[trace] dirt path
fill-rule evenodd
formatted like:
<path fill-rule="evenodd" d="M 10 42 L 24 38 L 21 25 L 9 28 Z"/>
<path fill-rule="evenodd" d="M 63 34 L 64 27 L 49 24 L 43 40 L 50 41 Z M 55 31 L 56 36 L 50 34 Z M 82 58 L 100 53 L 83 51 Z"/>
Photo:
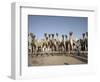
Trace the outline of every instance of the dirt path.
<path fill-rule="evenodd" d="M 35 56 L 33 57 L 29 56 L 28 59 L 28 65 L 31 66 L 38 66 L 51 65 L 62 65 L 67 64 L 65 65 L 76 64 L 86 64 L 86 62 L 84 62 L 74 57 L 70 56 L 66 56 L 62 55 L 63 56 Z"/>

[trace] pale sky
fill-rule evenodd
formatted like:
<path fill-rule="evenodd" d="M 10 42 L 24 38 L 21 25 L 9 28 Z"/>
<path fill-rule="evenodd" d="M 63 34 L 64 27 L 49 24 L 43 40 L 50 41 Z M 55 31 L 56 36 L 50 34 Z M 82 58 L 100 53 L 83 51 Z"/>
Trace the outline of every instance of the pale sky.
<path fill-rule="evenodd" d="M 29 33 L 31 32 L 35 34 L 37 36 L 35 37 L 40 39 L 44 37 L 44 33 L 51 33 L 49 34 L 53 33 L 56 34 L 54 33 L 59 33 L 60 37 L 63 33 L 64 35 L 67 34 L 68 36 L 69 32 L 73 32 L 74 36 L 78 38 L 81 38 L 82 37 L 82 33 L 83 33 L 87 32 L 88 26 L 88 18 L 86 17 L 76 17 L 62 16 L 45 16 L 39 15 L 41 16 L 37 15 L 29 15 L 28 18 L 28 27 Z"/>

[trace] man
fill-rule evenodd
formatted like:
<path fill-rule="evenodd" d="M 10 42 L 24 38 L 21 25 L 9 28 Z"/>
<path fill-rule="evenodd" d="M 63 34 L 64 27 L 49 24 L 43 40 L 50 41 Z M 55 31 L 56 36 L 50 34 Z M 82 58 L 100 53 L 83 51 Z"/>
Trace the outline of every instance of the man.
<path fill-rule="evenodd" d="M 34 33 L 33 35 L 33 33 L 29 33 L 28 36 L 28 46 L 29 52 L 33 53 L 31 52 L 33 52 L 32 45 L 31 46 L 32 42 Z"/>
<path fill-rule="evenodd" d="M 68 51 L 68 43 L 69 45 L 68 37 L 69 36 L 65 35 L 65 50 Z"/>
<path fill-rule="evenodd" d="M 31 52 L 31 48 L 32 36 L 31 38 L 30 34 L 28 34 L 28 52 Z"/>
<path fill-rule="evenodd" d="M 82 38 L 80 42 L 81 42 L 81 50 L 84 51 L 85 51 L 85 33 L 83 33 L 82 36 Z"/>
<path fill-rule="evenodd" d="M 54 34 L 50 34 L 52 35 L 51 44 L 52 51 L 56 51 L 56 47 L 55 43 Z"/>
<path fill-rule="evenodd" d="M 31 43 L 32 53 L 34 53 L 32 52 L 36 50 L 35 38 L 37 36 L 33 35 L 33 38 Z"/>
<path fill-rule="evenodd" d="M 70 51 L 74 50 L 73 49 L 73 32 L 69 32 L 69 43 Z"/>
<path fill-rule="evenodd" d="M 43 46 L 42 44 L 43 51 L 47 51 L 48 45 L 48 40 L 47 33 L 44 33 L 45 40 L 44 38 L 43 42 Z"/>
<path fill-rule="evenodd" d="M 55 42 L 56 47 L 56 51 L 59 51 L 59 47 L 60 43 L 58 36 L 60 35 L 57 33 L 56 34 L 56 44 Z"/>
<path fill-rule="evenodd" d="M 84 50 L 88 50 L 88 32 L 86 32 L 85 41 L 85 45 L 86 49 Z"/>
<path fill-rule="evenodd" d="M 64 35 L 62 35 L 62 39 L 60 43 L 60 49 L 61 51 L 65 51 L 64 39 Z"/>
<path fill-rule="evenodd" d="M 48 34 L 48 51 L 51 51 L 51 34 Z"/>

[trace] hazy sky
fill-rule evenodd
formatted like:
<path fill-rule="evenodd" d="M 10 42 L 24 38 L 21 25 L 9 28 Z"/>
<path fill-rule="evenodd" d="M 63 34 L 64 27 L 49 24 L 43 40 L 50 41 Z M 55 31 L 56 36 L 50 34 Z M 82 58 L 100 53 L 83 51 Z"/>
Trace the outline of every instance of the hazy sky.
<path fill-rule="evenodd" d="M 86 17 L 76 17 L 62 16 L 45 16 L 39 15 L 41 16 L 35 15 L 29 15 L 28 18 L 28 25 L 29 33 L 31 32 L 35 34 L 36 36 L 36 38 L 42 38 L 44 37 L 44 33 L 51 33 L 49 34 L 53 33 L 56 34 L 54 33 L 59 33 L 59 36 L 63 35 L 61 34 L 66 34 L 68 35 L 70 31 L 73 32 L 74 36 L 78 38 L 81 38 L 82 37 L 82 33 L 87 32 L 88 24 L 88 18 Z"/>

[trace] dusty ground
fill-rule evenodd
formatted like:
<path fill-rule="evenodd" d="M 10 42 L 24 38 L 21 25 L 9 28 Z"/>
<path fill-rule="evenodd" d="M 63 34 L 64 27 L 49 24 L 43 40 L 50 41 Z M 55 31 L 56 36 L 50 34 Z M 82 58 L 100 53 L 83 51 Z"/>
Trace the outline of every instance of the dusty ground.
<path fill-rule="evenodd" d="M 81 57 L 77 56 L 79 57 L 70 56 L 60 55 L 59 56 L 55 55 L 56 56 L 48 55 L 50 56 L 46 55 L 40 56 L 42 55 L 37 56 L 33 56 L 33 57 L 29 55 L 28 60 L 28 65 L 31 66 L 39 66 L 52 65 L 64 65 L 77 64 L 85 64 L 88 62 L 83 60 L 87 60 L 87 58 Z"/>

